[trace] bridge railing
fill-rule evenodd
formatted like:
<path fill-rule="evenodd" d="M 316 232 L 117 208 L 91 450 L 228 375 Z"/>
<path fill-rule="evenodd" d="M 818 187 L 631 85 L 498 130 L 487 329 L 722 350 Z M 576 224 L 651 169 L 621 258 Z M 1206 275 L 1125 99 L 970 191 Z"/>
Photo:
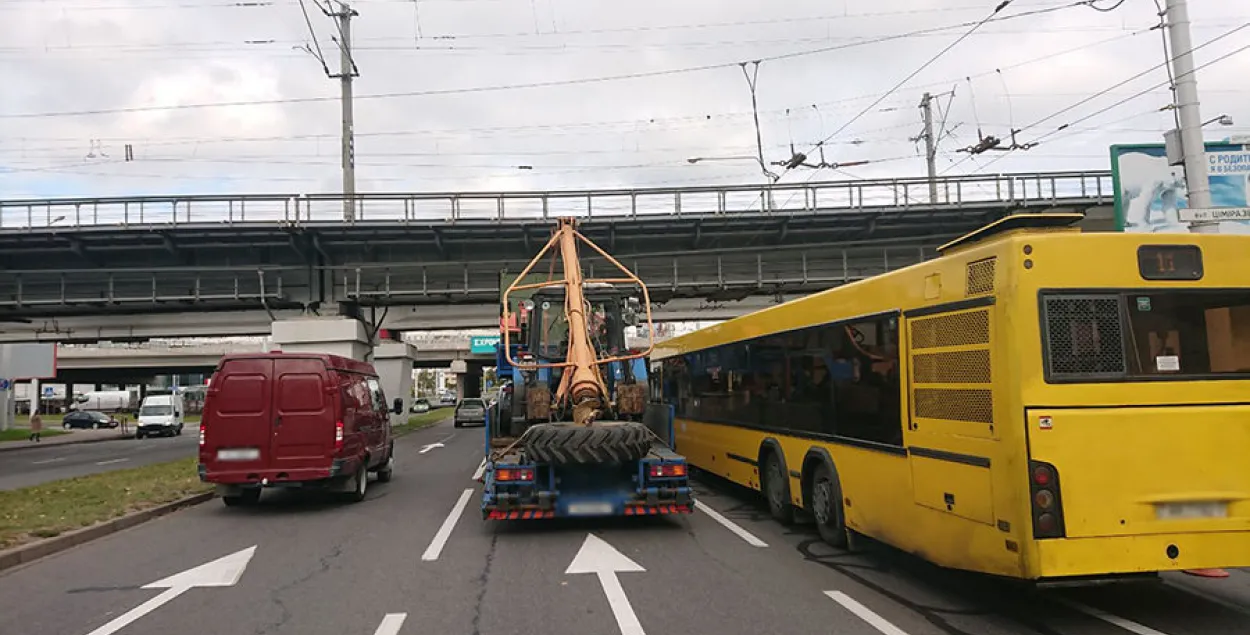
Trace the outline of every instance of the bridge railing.
<path fill-rule="evenodd" d="M 99 198 L 0 200 L 0 229 L 80 227 L 176 226 L 185 224 L 306 223 L 342 223 L 346 207 L 354 217 L 351 222 L 390 222 L 523 221 L 565 216 L 599 218 L 790 213 L 1003 205 L 1060 205 L 1074 202 L 1099 204 L 1112 201 L 1114 194 L 1109 170 L 940 177 L 933 183 L 924 177 L 824 182 L 642 189 L 505 192 L 359 193 L 348 207 L 340 194 L 177 195 Z"/>

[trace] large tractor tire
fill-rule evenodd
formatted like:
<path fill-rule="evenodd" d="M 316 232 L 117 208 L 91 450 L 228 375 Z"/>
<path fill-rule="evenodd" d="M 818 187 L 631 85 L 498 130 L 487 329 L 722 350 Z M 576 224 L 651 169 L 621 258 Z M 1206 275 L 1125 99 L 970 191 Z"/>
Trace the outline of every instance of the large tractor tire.
<path fill-rule="evenodd" d="M 530 427 L 522 441 L 527 457 L 535 461 L 557 464 L 590 464 L 635 461 L 646 456 L 652 444 L 651 432 L 641 423 L 624 421 L 604 421 L 585 426 L 566 422 L 537 424 Z"/>

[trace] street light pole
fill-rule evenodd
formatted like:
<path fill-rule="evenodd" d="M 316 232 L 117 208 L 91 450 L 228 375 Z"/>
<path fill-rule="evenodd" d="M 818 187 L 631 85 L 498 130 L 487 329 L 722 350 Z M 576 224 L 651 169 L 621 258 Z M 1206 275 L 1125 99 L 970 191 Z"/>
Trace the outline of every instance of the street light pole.
<path fill-rule="evenodd" d="M 1166 19 L 1169 38 L 1174 57 L 1177 108 L 1179 112 L 1179 135 L 1182 152 L 1188 197 L 1188 208 L 1193 209 L 1211 209 L 1212 203 L 1203 136 L 1197 84 L 1193 58 L 1187 0 L 1166 0 Z M 1219 223 L 1207 221 L 1190 223 L 1190 231 L 1196 233 L 1219 233 Z"/>

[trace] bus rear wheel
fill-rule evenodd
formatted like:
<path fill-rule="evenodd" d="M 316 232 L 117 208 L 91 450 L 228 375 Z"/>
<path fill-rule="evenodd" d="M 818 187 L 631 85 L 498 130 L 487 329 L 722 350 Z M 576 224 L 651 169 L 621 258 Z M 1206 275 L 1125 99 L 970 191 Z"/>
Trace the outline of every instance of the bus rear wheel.
<path fill-rule="evenodd" d="M 788 525 L 794 523 L 794 508 L 790 502 L 788 480 L 782 468 L 781 463 L 776 453 L 770 451 L 766 455 L 762 472 L 763 483 L 761 488 L 767 501 L 770 513 L 775 519 L 783 524 Z"/>
<path fill-rule="evenodd" d="M 811 500 L 812 513 L 820 535 L 825 542 L 837 548 L 847 548 L 848 540 L 840 485 L 827 465 L 820 463 L 817 468 L 812 481 Z"/>

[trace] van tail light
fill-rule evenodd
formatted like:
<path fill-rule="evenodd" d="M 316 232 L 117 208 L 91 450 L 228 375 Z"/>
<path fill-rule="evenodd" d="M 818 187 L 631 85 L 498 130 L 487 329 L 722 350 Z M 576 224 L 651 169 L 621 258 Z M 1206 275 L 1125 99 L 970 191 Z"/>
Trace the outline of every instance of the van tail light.
<path fill-rule="evenodd" d="M 202 420 L 199 429 L 199 433 L 198 440 L 199 446 L 204 446 L 206 442 L 206 433 L 205 431 L 206 427 Z"/>
<path fill-rule="evenodd" d="M 342 450 L 344 443 L 344 425 L 342 421 L 337 421 L 335 427 L 335 450 L 338 451 Z"/>
<path fill-rule="evenodd" d="M 1029 477 L 1032 519 L 1035 539 L 1060 538 L 1066 536 L 1060 496 L 1059 477 L 1054 465 L 1039 461 L 1029 461 Z"/>
<path fill-rule="evenodd" d="M 662 463 L 651 465 L 649 473 L 650 477 L 655 478 L 679 478 L 687 476 L 687 466 L 683 463 Z"/>

